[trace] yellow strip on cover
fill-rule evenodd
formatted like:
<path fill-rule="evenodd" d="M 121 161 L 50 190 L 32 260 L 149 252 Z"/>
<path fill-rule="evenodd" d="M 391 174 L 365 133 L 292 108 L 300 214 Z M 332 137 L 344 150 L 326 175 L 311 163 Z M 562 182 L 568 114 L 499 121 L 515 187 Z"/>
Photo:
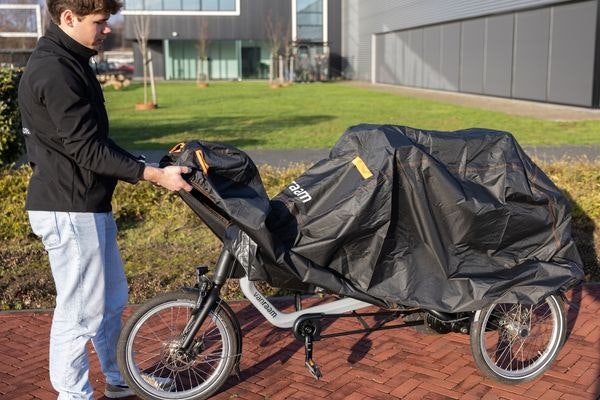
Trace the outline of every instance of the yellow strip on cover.
<path fill-rule="evenodd" d="M 361 158 L 357 156 L 352 162 L 356 167 L 359 172 L 364 179 L 367 179 L 373 176 L 372 172 L 369 169 L 365 163 Z"/>

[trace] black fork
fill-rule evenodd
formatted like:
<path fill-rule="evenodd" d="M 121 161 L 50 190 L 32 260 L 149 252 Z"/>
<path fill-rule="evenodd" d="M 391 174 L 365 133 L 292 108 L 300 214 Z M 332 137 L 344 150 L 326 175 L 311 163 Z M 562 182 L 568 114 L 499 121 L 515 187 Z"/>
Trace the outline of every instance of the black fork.
<path fill-rule="evenodd" d="M 207 267 L 198 267 L 198 280 L 199 296 L 197 306 L 194 310 L 191 318 L 182 335 L 181 351 L 188 353 L 193 349 L 195 336 L 209 314 L 220 301 L 220 290 L 226 282 L 235 263 L 235 259 L 227 250 L 223 249 L 216 264 L 214 275 L 212 280 L 204 275 L 209 271 Z"/>

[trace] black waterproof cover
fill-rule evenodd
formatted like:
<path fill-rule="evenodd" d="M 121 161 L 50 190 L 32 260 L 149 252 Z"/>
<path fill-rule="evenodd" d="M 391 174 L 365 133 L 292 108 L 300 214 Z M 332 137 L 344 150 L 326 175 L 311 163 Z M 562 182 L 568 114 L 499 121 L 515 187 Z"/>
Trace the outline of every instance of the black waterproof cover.
<path fill-rule="evenodd" d="M 400 126 L 364 124 L 348 129 L 330 152 L 329 158 L 320 161 L 288 185 L 284 191 L 268 201 L 256 169 L 246 154 L 234 148 L 222 152 L 223 146 L 200 141 L 186 144 L 186 148 L 200 148 L 206 159 L 207 169 L 198 165 L 198 157 L 176 157 L 173 162 L 197 168 L 192 179 L 220 204 L 233 221 L 226 231 L 224 243 L 244 267 L 251 280 L 265 280 L 277 287 L 300 288 L 310 285 L 385 306 L 397 303 L 448 312 L 474 311 L 496 300 L 535 303 L 549 293 L 570 288 L 583 278 L 581 262 L 571 235 L 569 205 L 566 198 L 524 152 L 510 133 L 481 129 L 471 129 L 454 132 L 425 131 Z M 235 156 L 210 157 L 216 153 Z"/>

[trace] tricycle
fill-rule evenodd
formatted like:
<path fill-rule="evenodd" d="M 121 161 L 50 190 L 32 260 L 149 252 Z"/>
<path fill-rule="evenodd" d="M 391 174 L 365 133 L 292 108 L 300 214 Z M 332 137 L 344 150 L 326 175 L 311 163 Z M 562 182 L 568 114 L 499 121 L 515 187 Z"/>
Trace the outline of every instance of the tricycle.
<path fill-rule="evenodd" d="M 186 177 L 195 189 L 178 194 L 224 244 L 214 269 L 199 265 L 195 285 L 160 295 L 139 306 L 125 323 L 118 344 L 118 363 L 128 385 L 143 399 L 205 399 L 216 393 L 232 374 L 240 374 L 240 359 L 243 355 L 242 332 L 236 315 L 220 294 L 229 279 L 238 279 L 246 300 L 273 326 L 289 330 L 304 344 L 306 369 L 317 380 L 323 375 L 313 353 L 313 342 L 337 336 L 408 327 L 423 327 L 441 334 L 456 332 L 470 336 L 470 348 L 476 365 L 483 374 L 502 383 L 519 384 L 540 377 L 552 364 L 564 343 L 567 330 L 564 293 L 582 279 L 580 263 L 567 226 L 558 220 L 570 217 L 562 208 L 546 210 L 555 217 L 550 230 L 550 242 L 540 228 L 521 227 L 519 249 L 526 248 L 527 257 L 516 256 L 513 239 L 506 241 L 511 222 L 505 222 L 492 252 L 485 233 L 495 229 L 490 223 L 487 231 L 478 230 L 475 251 L 491 257 L 489 263 L 478 270 L 468 263 L 474 258 L 465 247 L 465 223 L 461 223 L 460 240 L 451 239 L 455 249 L 445 254 L 450 245 L 441 246 L 428 239 L 415 239 L 426 227 L 413 222 L 429 220 L 410 211 L 410 219 L 403 219 L 395 202 L 401 202 L 396 193 L 409 191 L 409 187 L 398 175 L 410 164 L 421 178 L 424 169 L 434 165 L 462 176 L 463 181 L 487 181 L 494 187 L 498 181 L 483 180 L 474 156 L 460 166 L 443 163 L 431 139 L 474 139 L 481 155 L 482 137 L 496 144 L 507 136 L 493 131 L 444 134 L 397 127 L 367 125 L 351 128 L 332 152 L 329 159 L 317 164 L 273 199 L 266 198 L 255 166 L 242 151 L 226 145 L 195 141 L 177 145 L 161 163 L 192 166 L 193 172 Z M 395 135 L 409 137 L 412 145 L 428 142 L 427 154 L 436 156 L 436 163 L 415 167 L 416 153 L 393 155 L 395 169 L 374 161 L 372 151 L 385 154 L 380 145 L 365 145 L 365 137 L 371 139 L 382 133 L 395 149 L 404 146 Z M 513 201 L 528 211 L 527 216 L 510 209 L 510 218 L 539 218 L 539 205 L 545 210 L 556 205 L 538 198 L 527 201 L 521 196 L 508 195 L 487 217 L 500 224 L 498 209 Z M 403 261 L 412 254 L 422 255 L 415 260 L 435 264 L 432 259 L 444 261 L 443 281 L 430 271 L 440 271 L 440 264 L 427 271 L 431 291 L 406 281 L 420 276 L 396 272 L 416 266 Z M 254 284 L 258 280 L 298 290 L 293 311 L 283 312 Z M 331 232 L 331 222 L 322 220 L 333 214 L 344 232 L 348 231 L 346 221 L 364 214 L 382 219 L 381 226 L 366 217 L 368 235 L 351 236 Z M 358 318 L 363 329 L 326 333 L 327 322 L 341 318 Z M 465 219 L 447 185 L 442 192 L 455 209 L 427 194 L 427 201 L 434 201 L 438 209 L 450 209 L 446 214 Z M 369 199 L 384 194 L 385 202 L 370 201 L 365 209 L 355 209 L 369 181 L 375 179 Z M 303 307 L 302 293 L 327 294 L 330 301 Z M 526 166 L 529 189 L 539 194 L 543 191 L 534 188 L 544 177 L 538 169 L 534 181 L 530 164 Z M 325 213 L 310 202 L 326 202 L 332 190 L 338 198 Z M 560 194 L 543 179 L 544 196 L 560 200 Z M 357 184 L 341 202 L 339 196 L 349 179 Z M 480 203 L 489 193 L 478 195 L 476 219 L 484 214 Z M 352 271 L 374 270 L 367 282 Z M 390 207 L 392 218 L 379 218 L 385 203 Z M 334 247 L 338 248 L 324 265 L 323 253 Z M 421 238 L 436 237 L 447 228 L 437 227 L 437 234 L 421 234 Z M 348 151 L 348 142 L 361 143 L 358 151 Z M 469 182 L 457 189 L 468 199 Z M 504 150 L 504 170 L 498 176 L 507 177 L 507 156 Z M 385 191 L 385 177 L 392 177 L 391 191 Z M 488 161 L 491 173 L 498 174 L 497 163 Z M 512 251 L 513 264 L 506 264 L 507 248 Z M 314 229 L 313 220 L 319 220 L 327 229 Z M 412 193 L 414 207 L 425 204 Z M 381 246 L 371 245 L 377 236 L 383 236 Z M 455 296 L 451 284 L 459 285 L 459 297 Z M 511 187 L 520 186 L 508 172 Z M 523 243 L 532 240 L 537 253 Z M 459 248 L 460 266 L 453 262 Z M 410 190 L 419 194 L 420 189 L 412 184 Z M 365 318 L 374 316 L 372 325 L 365 322 Z M 475 170 L 481 175 L 465 179 Z M 405 237 L 397 232 L 416 231 Z M 421 214 L 436 214 L 430 208 Z M 422 252 L 422 242 L 431 253 Z M 483 220 L 472 220 L 479 227 Z M 522 273 L 530 267 L 534 273 Z M 539 254 L 549 254 L 544 260 Z"/>

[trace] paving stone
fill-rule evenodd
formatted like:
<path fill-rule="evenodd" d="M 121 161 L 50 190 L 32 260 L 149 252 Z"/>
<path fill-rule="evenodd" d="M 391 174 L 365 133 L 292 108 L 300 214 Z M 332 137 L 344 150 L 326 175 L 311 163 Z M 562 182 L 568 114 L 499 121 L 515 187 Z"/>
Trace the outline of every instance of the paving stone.
<path fill-rule="evenodd" d="M 600 399 L 600 326 L 597 313 L 600 309 L 600 285 L 584 285 L 579 293 L 569 293 L 578 308 L 575 316 L 571 315 L 572 331 L 553 366 L 539 379 L 520 385 L 507 385 L 498 383 L 485 376 L 477 369 L 470 352 L 468 336 L 454 333 L 445 335 L 429 335 L 407 328 L 379 332 L 375 334 L 326 339 L 315 343 L 314 359 L 321 366 L 323 378 L 317 381 L 308 372 L 304 364 L 304 346 L 287 330 L 273 328 L 245 301 L 230 302 L 243 328 L 244 349 L 241 361 L 241 377 L 229 379 L 215 399 L 265 400 L 288 399 L 454 399 L 539 399 L 544 400 L 567 399 Z M 47 366 L 48 340 L 52 312 L 0 312 L 0 395 L 1 399 L 46 400 L 57 398 L 49 381 Z M 90 377 L 97 398 L 102 398 L 104 383 L 97 358 L 92 354 Z M 339 331 L 346 329 L 357 329 L 353 318 L 330 323 L 328 329 Z M 291 301 L 277 304 L 283 310 L 291 310 Z M 309 299 L 305 307 L 316 302 Z M 126 315 L 130 314 L 133 307 L 126 309 Z"/>

